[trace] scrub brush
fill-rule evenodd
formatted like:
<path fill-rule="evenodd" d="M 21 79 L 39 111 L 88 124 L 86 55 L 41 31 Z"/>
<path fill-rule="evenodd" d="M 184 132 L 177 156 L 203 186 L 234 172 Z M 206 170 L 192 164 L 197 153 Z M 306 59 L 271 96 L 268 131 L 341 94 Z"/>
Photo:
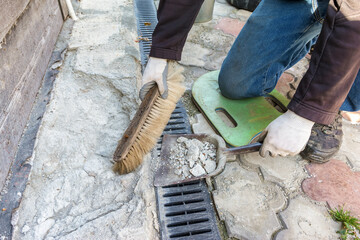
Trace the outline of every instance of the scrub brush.
<path fill-rule="evenodd" d="M 169 67 L 167 79 L 168 89 L 168 97 L 165 99 L 161 98 L 156 85 L 149 90 L 129 126 L 118 143 L 113 158 L 115 162 L 113 169 L 116 172 L 120 174 L 125 174 L 134 171 L 142 162 L 145 155 L 155 146 L 170 118 L 171 114 L 174 110 L 177 103 L 185 91 L 185 87 L 183 84 L 182 68 L 179 67 L 174 61 L 169 62 Z"/>

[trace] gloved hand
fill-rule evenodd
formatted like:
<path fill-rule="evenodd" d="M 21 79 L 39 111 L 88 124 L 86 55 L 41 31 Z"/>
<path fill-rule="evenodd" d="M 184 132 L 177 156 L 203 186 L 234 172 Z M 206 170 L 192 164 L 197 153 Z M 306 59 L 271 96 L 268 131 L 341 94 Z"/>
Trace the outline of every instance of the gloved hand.
<path fill-rule="evenodd" d="M 267 127 L 261 134 L 259 138 L 264 139 L 262 147 L 260 150 L 260 156 L 265 157 L 266 152 L 269 152 L 271 157 L 279 156 L 289 156 L 287 155 L 293 156 L 301 152 L 305 147 L 310 137 L 312 127 L 314 124 L 314 122 L 304 118 L 300 116 L 289 110 L 280 116 L 270 123 Z"/>
<path fill-rule="evenodd" d="M 142 86 L 140 90 L 139 95 L 140 99 L 143 100 L 148 91 L 149 91 L 156 83 L 160 94 L 162 98 L 166 99 L 168 95 L 167 78 L 168 65 L 166 59 L 162 59 L 153 57 L 150 57 L 149 59 L 142 78 Z"/>

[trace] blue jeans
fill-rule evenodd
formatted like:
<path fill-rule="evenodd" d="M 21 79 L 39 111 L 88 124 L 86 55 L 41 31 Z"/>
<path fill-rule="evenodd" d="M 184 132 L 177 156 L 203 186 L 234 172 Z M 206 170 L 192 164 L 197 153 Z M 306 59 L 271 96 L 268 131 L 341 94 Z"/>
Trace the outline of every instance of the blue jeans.
<path fill-rule="evenodd" d="M 263 0 L 250 17 L 234 43 L 222 65 L 219 77 L 219 86 L 222 94 L 226 97 L 233 99 L 238 99 L 250 97 L 263 96 L 272 91 L 275 87 L 279 78 L 283 72 L 291 67 L 304 57 L 309 51 L 311 47 L 316 41 L 322 27 L 322 22 L 325 17 L 329 0 Z M 356 111 L 360 109 L 360 74 L 358 73 L 354 83 L 346 99 L 340 109 L 347 111 Z"/>

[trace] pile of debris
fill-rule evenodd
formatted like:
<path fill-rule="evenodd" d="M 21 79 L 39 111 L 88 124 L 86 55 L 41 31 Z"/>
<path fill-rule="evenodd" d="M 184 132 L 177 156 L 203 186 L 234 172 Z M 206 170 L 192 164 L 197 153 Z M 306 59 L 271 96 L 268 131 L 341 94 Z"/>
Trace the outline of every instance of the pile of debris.
<path fill-rule="evenodd" d="M 179 137 L 177 140 L 177 144 L 173 147 L 171 149 L 170 163 L 174 166 L 176 175 L 181 176 L 184 180 L 193 176 L 197 177 L 205 174 L 213 172 L 216 168 L 216 147 L 212 144 L 208 142 L 202 142 L 196 139 L 190 139 L 183 137 Z"/>

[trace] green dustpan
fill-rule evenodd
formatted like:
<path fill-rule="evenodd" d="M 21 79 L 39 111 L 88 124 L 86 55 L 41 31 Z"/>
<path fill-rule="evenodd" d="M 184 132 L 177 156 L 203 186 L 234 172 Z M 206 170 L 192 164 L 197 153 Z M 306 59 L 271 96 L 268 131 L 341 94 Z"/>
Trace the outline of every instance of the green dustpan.
<path fill-rule="evenodd" d="M 237 100 L 231 100 L 221 95 L 218 84 L 218 79 L 219 71 L 214 71 L 201 76 L 193 85 L 192 91 L 193 99 L 198 107 L 208 120 L 216 131 L 220 134 L 229 145 L 236 147 L 246 145 L 262 131 L 266 128 L 269 123 L 282 114 L 275 107 L 273 103 L 284 111 L 289 101 L 274 89 L 267 97 L 260 97 Z"/>

